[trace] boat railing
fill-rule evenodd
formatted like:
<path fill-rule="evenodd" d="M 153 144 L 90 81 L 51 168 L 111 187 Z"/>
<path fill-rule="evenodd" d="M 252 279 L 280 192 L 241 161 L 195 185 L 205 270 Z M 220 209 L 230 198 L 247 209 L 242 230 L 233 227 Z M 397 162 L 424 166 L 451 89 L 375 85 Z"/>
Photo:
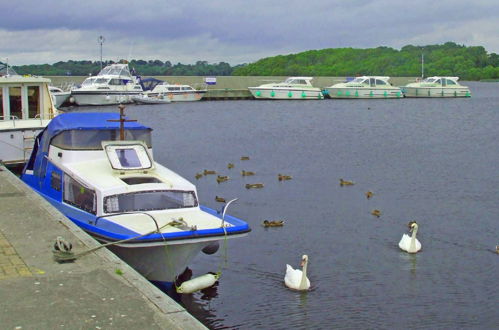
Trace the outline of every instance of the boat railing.
<path fill-rule="evenodd" d="M 10 115 L 8 116 L 0 116 L 0 120 L 11 120 L 13 121 L 13 125 L 15 128 L 15 124 L 16 120 L 20 120 L 19 119 L 17 116 L 13 115 Z"/>

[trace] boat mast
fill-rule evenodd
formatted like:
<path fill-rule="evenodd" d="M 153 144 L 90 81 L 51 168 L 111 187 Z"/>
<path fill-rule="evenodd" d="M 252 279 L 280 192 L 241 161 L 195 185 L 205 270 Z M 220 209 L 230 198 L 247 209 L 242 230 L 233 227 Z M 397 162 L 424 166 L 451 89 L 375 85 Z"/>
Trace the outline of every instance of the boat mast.
<path fill-rule="evenodd" d="M 424 79 L 424 55 L 423 50 L 422 48 L 421 59 L 421 78 Z"/>
<path fill-rule="evenodd" d="M 127 122 L 135 122 L 138 120 L 127 120 L 124 114 L 125 105 L 121 104 L 117 107 L 120 109 L 120 119 L 114 120 L 112 119 L 107 121 L 112 122 L 120 122 L 120 139 L 121 141 L 125 140 L 124 123 Z"/>

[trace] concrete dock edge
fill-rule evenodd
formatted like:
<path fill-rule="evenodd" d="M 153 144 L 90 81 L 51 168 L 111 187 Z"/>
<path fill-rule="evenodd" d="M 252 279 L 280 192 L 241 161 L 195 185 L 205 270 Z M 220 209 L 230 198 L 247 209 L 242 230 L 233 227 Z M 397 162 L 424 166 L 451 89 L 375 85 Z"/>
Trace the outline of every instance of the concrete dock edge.
<path fill-rule="evenodd" d="M 64 327 L 71 329 L 92 328 L 103 329 L 111 327 L 124 328 L 171 329 L 207 329 L 181 306 L 149 282 L 141 275 L 104 247 L 72 263 L 60 264 L 53 260 L 51 248 L 57 236 L 62 236 L 73 244 L 75 254 L 101 245 L 74 224 L 12 173 L 0 164 L 0 252 L 3 252 L 4 268 L 0 268 L 0 318 L 5 329 L 31 329 Z M 47 304 L 57 307 L 54 317 L 44 312 L 51 310 Z M 0 253 L 0 267 L 2 264 L 2 254 Z"/>

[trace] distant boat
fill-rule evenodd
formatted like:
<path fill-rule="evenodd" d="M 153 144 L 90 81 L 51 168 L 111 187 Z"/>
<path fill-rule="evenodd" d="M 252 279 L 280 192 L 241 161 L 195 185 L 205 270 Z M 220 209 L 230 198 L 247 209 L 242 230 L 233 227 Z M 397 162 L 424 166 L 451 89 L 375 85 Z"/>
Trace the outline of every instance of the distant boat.
<path fill-rule="evenodd" d="M 68 100 L 71 94 L 71 92 L 69 91 L 65 91 L 58 87 L 53 86 L 49 86 L 49 90 L 53 100 L 55 107 L 58 108 Z"/>
<path fill-rule="evenodd" d="M 133 101 L 138 104 L 163 104 L 170 103 L 172 102 L 170 98 L 169 98 L 165 95 L 159 94 L 156 96 L 148 96 L 144 94 L 145 95 L 133 96 L 132 99 Z"/>
<path fill-rule="evenodd" d="M 164 96 L 174 102 L 198 101 L 202 99 L 207 90 L 195 90 L 192 86 L 183 84 L 172 84 L 164 81 L 157 84 L 151 91 L 145 92 L 143 94 L 148 97 L 153 97 Z"/>
<path fill-rule="evenodd" d="M 433 76 L 417 82 L 409 84 L 401 88 L 406 97 L 434 97 L 438 98 L 443 97 L 472 97 L 469 88 L 458 83 L 459 77 Z"/>
<path fill-rule="evenodd" d="M 308 99 L 319 100 L 324 98 L 321 89 L 313 86 L 311 82 L 313 78 L 311 77 L 289 77 L 284 82 L 264 84 L 257 87 L 248 87 L 249 90 L 256 99 L 278 99 L 283 100 L 292 99 L 296 100 L 299 99 L 303 100 Z"/>
<path fill-rule="evenodd" d="M 21 165 L 28 159 L 33 147 L 36 135 L 44 129 L 53 117 L 57 116 L 58 112 L 51 96 L 49 89 L 50 79 L 34 76 L 26 75 L 20 76 L 10 67 L 6 64 L 0 64 L 0 160 L 7 165 Z"/>
<path fill-rule="evenodd" d="M 97 76 L 92 76 L 85 79 L 80 87 L 74 88 L 71 91 L 70 101 L 78 105 L 114 105 L 122 103 L 133 103 L 132 97 L 141 94 L 143 90 L 137 77 L 132 75 L 127 64 L 112 64 L 107 66 L 99 72 Z"/>
<path fill-rule="evenodd" d="M 384 76 L 361 76 L 347 82 L 338 83 L 326 88 L 328 94 L 330 98 L 346 98 L 350 99 L 365 98 L 399 98 L 403 97 L 403 93 L 399 87 L 392 86 L 389 82 L 390 77 Z"/>

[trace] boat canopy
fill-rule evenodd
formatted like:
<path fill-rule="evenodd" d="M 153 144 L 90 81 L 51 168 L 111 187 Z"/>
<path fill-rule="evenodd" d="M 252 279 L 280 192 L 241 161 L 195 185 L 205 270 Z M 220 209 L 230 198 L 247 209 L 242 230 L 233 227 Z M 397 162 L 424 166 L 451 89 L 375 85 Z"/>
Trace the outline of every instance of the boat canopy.
<path fill-rule="evenodd" d="M 98 74 L 99 76 L 110 75 L 115 76 L 119 76 L 123 78 L 127 78 L 132 79 L 132 76 L 129 70 L 128 64 L 112 64 L 108 66 L 107 66 L 101 70 Z"/>
<path fill-rule="evenodd" d="M 120 135 L 120 115 L 117 113 L 63 113 L 51 120 L 47 126 L 36 138 L 33 151 L 30 158 L 25 167 L 28 171 L 34 168 L 39 168 L 41 162 L 45 161 L 45 156 L 48 156 L 49 145 L 52 144 L 62 149 L 75 150 L 102 150 L 101 140 L 118 140 Z M 139 123 L 129 121 L 124 123 L 125 140 L 134 140 L 143 141 L 150 149 L 151 145 L 151 133 L 152 129 Z"/>
<path fill-rule="evenodd" d="M 144 79 L 140 79 L 140 84 L 144 92 L 145 91 L 151 91 L 158 85 L 162 83 L 164 83 L 164 81 L 154 78 L 142 78 Z"/>
<path fill-rule="evenodd" d="M 0 76 L 7 76 L 18 75 L 15 70 L 12 69 L 8 64 L 0 63 Z"/>

